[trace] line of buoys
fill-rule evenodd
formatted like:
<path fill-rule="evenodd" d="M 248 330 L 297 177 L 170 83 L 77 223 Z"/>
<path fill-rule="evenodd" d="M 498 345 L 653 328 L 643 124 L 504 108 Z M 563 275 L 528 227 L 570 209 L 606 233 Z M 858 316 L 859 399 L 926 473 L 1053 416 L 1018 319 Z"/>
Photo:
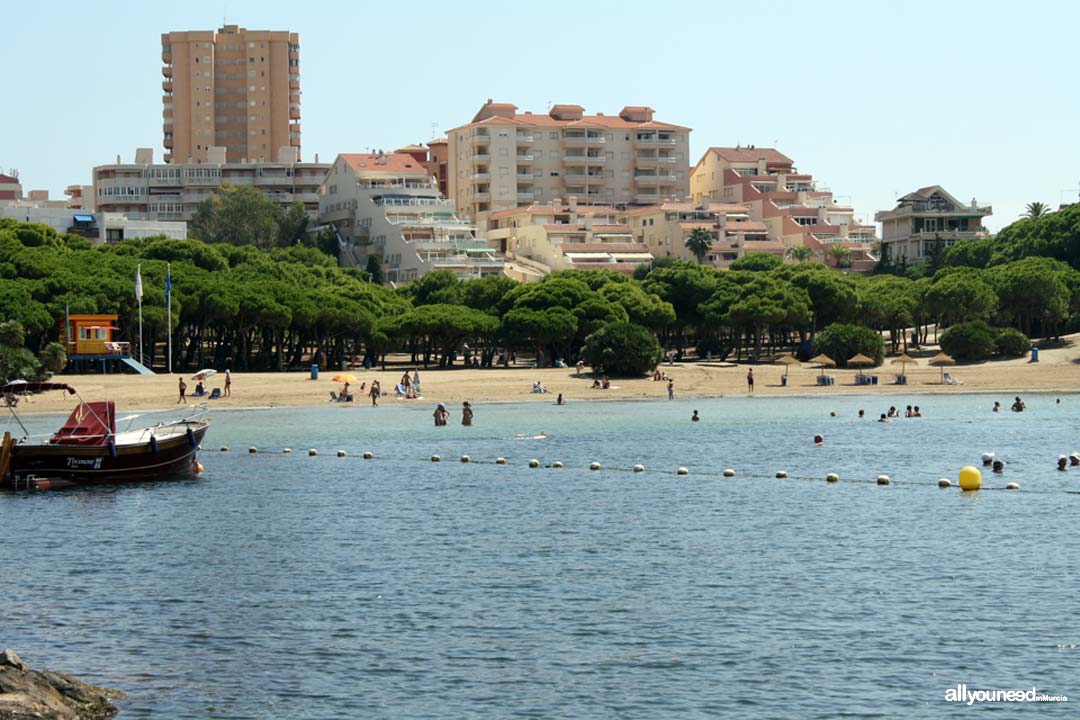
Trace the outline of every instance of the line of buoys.
<path fill-rule="evenodd" d="M 601 467 L 600 463 L 596 461 L 592 461 L 590 464 L 589 469 L 593 471 L 598 471 L 602 468 Z"/>
<path fill-rule="evenodd" d="M 1006 486 L 1007 491 L 1008 490 L 1018 490 L 1021 488 L 1020 487 L 1019 483 L 1015 482 L 1009 482 Z"/>
<path fill-rule="evenodd" d="M 891 481 L 888 475 L 879 475 L 876 481 L 878 485 L 889 485 Z"/>
<path fill-rule="evenodd" d="M 312 448 L 308 450 L 308 455 L 311 456 L 317 456 L 318 454 L 317 450 L 313 448 Z"/>
<path fill-rule="evenodd" d="M 947 478 L 940 478 L 937 483 L 939 488 L 948 488 L 952 486 L 951 481 Z"/>
<path fill-rule="evenodd" d="M 344 450 L 339 449 L 336 453 L 337 457 L 345 457 L 346 455 L 346 451 Z"/>
<path fill-rule="evenodd" d="M 431 459 L 431 462 L 438 462 L 442 459 L 441 458 L 438 454 L 433 454 L 430 459 Z"/>
<path fill-rule="evenodd" d="M 839 477 L 837 473 L 828 473 L 826 477 L 826 481 L 830 483 L 835 483 L 839 481 Z"/>
<path fill-rule="evenodd" d="M 460 458 L 460 462 L 464 464 L 466 464 L 470 462 L 470 456 L 468 455 L 462 455 Z"/>
<path fill-rule="evenodd" d="M 551 468 L 556 469 L 562 469 L 564 468 L 564 464 L 560 461 L 555 461 L 551 463 Z"/>
<path fill-rule="evenodd" d="M 645 466 L 641 464 L 635 464 L 633 467 L 633 471 L 637 473 L 644 472 L 645 470 Z"/>
<path fill-rule="evenodd" d="M 363 454 L 363 458 L 369 460 L 373 458 L 373 453 L 370 451 L 365 451 Z"/>
<path fill-rule="evenodd" d="M 533 468 L 539 468 L 540 466 L 540 462 L 539 460 L 534 458 L 535 459 L 530 459 L 528 462 L 528 467 Z"/>
<path fill-rule="evenodd" d="M 496 458 L 495 463 L 499 465 L 503 465 L 507 464 L 505 458 L 500 456 L 501 457 Z"/>
<path fill-rule="evenodd" d="M 785 471 L 781 470 L 776 472 L 775 475 L 776 478 L 787 478 L 789 474 Z"/>
<path fill-rule="evenodd" d="M 676 474 L 680 476 L 685 476 L 689 474 L 688 468 L 684 467 L 678 467 L 676 471 Z"/>
<path fill-rule="evenodd" d="M 965 491 L 973 491 L 978 490 L 981 486 L 981 472 L 973 466 L 966 466 L 959 471 L 958 481 L 961 489 Z"/>
<path fill-rule="evenodd" d="M 723 473 L 722 473 L 724 477 L 734 477 L 736 474 L 734 469 L 728 468 L 723 470 Z"/>

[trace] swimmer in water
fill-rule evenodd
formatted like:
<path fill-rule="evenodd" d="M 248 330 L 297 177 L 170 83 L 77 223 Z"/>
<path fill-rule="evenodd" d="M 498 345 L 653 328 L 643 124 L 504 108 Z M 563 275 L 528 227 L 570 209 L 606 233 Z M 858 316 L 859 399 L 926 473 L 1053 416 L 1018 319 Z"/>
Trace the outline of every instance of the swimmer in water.
<path fill-rule="evenodd" d="M 1068 462 L 1069 462 L 1067 457 L 1063 455 L 1060 455 L 1057 461 L 1057 470 L 1062 471 L 1066 471 Z"/>
<path fill-rule="evenodd" d="M 700 421 L 698 410 L 694 409 L 693 412 L 691 419 L 694 423 Z"/>
<path fill-rule="evenodd" d="M 993 462 L 992 471 L 998 474 L 1002 474 L 1004 469 L 1004 465 L 1003 461 L 999 460 L 994 460 Z"/>
<path fill-rule="evenodd" d="M 824 437 L 820 434 L 814 435 L 814 445 L 819 446 L 824 445 Z"/>

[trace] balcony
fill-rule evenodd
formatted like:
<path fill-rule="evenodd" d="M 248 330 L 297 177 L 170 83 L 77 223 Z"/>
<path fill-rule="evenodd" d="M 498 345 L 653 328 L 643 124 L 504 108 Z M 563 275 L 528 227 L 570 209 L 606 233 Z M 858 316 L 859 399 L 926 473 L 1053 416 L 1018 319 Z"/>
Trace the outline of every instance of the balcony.
<path fill-rule="evenodd" d="M 565 146 L 577 147 L 587 145 L 598 145 L 605 144 L 606 140 L 604 136 L 600 135 L 564 135 L 561 140 Z"/>
<path fill-rule="evenodd" d="M 519 189 L 517 193 L 517 197 L 519 201 L 523 200 L 532 201 L 534 198 L 534 192 L 531 190 L 523 190 Z"/>
<path fill-rule="evenodd" d="M 491 157 L 490 153 L 475 153 L 468 158 L 472 162 L 486 162 L 490 161 Z"/>
<path fill-rule="evenodd" d="M 162 81 L 162 87 L 163 91 L 171 94 L 173 91 L 173 82 L 170 78 Z"/>
<path fill-rule="evenodd" d="M 173 78 L 173 69 L 171 65 L 167 65 L 162 68 L 162 73 L 164 77 L 169 78 Z"/>
<path fill-rule="evenodd" d="M 516 140 L 517 144 L 530 144 L 534 142 L 534 137 L 530 134 L 526 134 L 518 133 L 516 136 Z"/>
<path fill-rule="evenodd" d="M 490 192 L 486 190 L 482 191 L 475 191 L 472 195 L 472 199 L 475 201 L 489 201 L 491 196 Z"/>
<path fill-rule="evenodd" d="M 489 172 L 478 172 L 470 175 L 470 180 L 475 181 L 489 181 L 491 176 Z"/>
<path fill-rule="evenodd" d="M 519 168 L 516 174 L 516 177 L 519 182 L 525 180 L 532 181 L 534 178 L 532 171 L 527 169 Z"/>
<path fill-rule="evenodd" d="M 673 146 L 677 144 L 677 139 L 670 137 L 660 137 L 649 134 L 651 135 L 640 136 L 636 135 L 634 139 L 635 144 L 649 146 L 655 146 L 659 145 L 668 146 Z"/>
<path fill-rule="evenodd" d="M 491 139 L 489 134 L 485 133 L 476 133 L 468 137 L 468 143 L 473 146 L 477 145 L 481 145 L 485 146 L 489 144 Z"/>
<path fill-rule="evenodd" d="M 162 62 L 165 64 L 170 65 L 172 64 L 171 49 L 163 48 L 161 56 Z"/>
<path fill-rule="evenodd" d="M 174 147 L 173 138 L 165 138 L 163 142 L 164 147 L 168 149 L 172 149 Z M 165 129 L 171 129 L 167 125 Z"/>
<path fill-rule="evenodd" d="M 676 159 L 672 156 L 637 155 L 635 158 L 635 166 L 644 168 L 655 167 L 662 164 L 674 164 Z"/>
<path fill-rule="evenodd" d="M 518 163 L 528 163 L 533 162 L 534 158 L 532 154 L 519 154 L 515 156 Z"/>
<path fill-rule="evenodd" d="M 301 116 L 299 107 L 289 107 L 289 120 L 295 120 L 300 119 Z"/>
<path fill-rule="evenodd" d="M 290 78 L 289 83 L 289 90 L 299 90 L 300 86 L 298 78 L 294 79 Z"/>
<path fill-rule="evenodd" d="M 637 193 L 635 196 L 635 202 L 639 204 L 655 204 L 659 201 L 660 197 L 658 194 L 652 193 Z"/>
<path fill-rule="evenodd" d="M 606 159 L 604 155 L 599 155 L 573 154 L 564 156 L 564 163 L 571 164 L 582 164 L 591 165 L 604 163 Z"/>

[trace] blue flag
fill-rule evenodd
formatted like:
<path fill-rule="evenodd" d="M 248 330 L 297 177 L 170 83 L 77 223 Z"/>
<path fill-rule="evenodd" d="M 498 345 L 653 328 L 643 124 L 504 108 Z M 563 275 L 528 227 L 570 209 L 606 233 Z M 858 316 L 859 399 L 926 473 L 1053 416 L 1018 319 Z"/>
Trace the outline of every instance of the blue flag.
<path fill-rule="evenodd" d="M 171 264 L 167 264 L 167 268 L 165 286 L 166 304 L 169 305 L 171 298 Z"/>

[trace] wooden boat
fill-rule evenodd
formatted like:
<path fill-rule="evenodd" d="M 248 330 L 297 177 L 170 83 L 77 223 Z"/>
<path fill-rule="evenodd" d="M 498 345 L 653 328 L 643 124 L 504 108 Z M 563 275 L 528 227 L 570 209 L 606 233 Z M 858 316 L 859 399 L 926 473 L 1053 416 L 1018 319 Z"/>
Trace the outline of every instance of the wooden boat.
<path fill-rule="evenodd" d="M 86 402 L 79 396 L 79 403 L 64 424 L 54 435 L 34 441 L 13 409 L 9 407 L 24 436 L 18 439 L 5 431 L 0 459 L 0 483 L 11 489 L 40 489 L 97 484 L 155 480 L 194 474 L 200 470 L 196 454 L 210 424 L 205 405 L 193 406 L 194 414 L 180 419 L 117 432 L 115 406 L 112 401 Z M 64 391 L 77 396 L 75 389 L 63 383 L 23 383 L 0 386 L 0 395 L 17 392 L 30 393 L 53 390 Z"/>

